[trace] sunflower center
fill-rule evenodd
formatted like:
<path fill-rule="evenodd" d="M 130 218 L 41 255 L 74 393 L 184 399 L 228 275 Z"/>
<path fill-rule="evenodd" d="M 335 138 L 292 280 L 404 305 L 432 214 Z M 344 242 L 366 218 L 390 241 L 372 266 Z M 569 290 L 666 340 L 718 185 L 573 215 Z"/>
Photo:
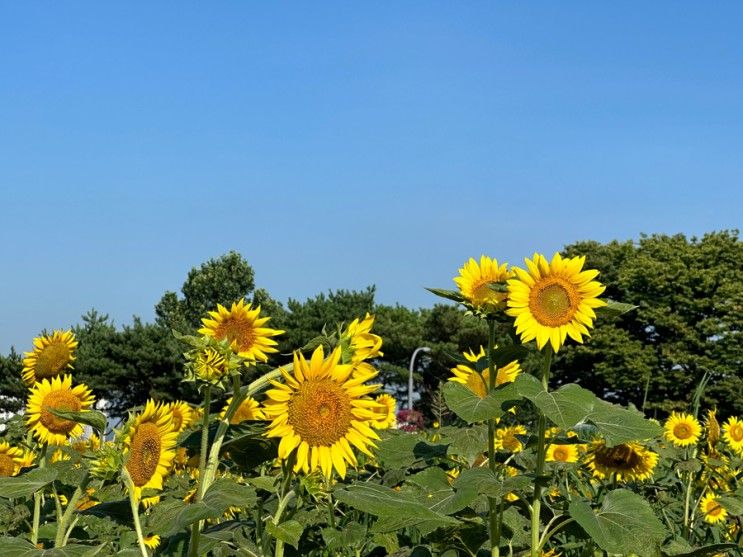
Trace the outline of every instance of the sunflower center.
<path fill-rule="evenodd" d="M 559 446 L 553 450 L 553 456 L 554 460 L 563 462 L 567 462 L 569 459 L 569 454 L 565 447 Z"/>
<path fill-rule="evenodd" d="M 226 340 L 237 345 L 239 351 L 247 351 L 254 345 L 255 339 L 255 329 L 253 321 L 241 316 L 232 316 L 227 318 L 218 325 L 214 333 L 214 337 L 218 340 Z"/>
<path fill-rule="evenodd" d="M 631 471 L 636 469 L 643 464 L 641 456 L 630 447 L 626 445 L 618 445 L 611 448 L 602 447 L 596 450 L 595 458 L 596 462 L 606 468 L 621 472 L 622 471 Z"/>
<path fill-rule="evenodd" d="M 521 443 L 516 437 L 514 433 L 507 433 L 501 440 L 501 444 L 503 448 L 511 452 L 517 452 L 521 447 Z"/>
<path fill-rule="evenodd" d="M 38 353 L 34 370 L 37 380 L 56 376 L 71 362 L 69 346 L 62 342 L 52 342 Z"/>
<path fill-rule="evenodd" d="M 739 424 L 735 424 L 729 429 L 730 436 L 734 441 L 738 442 L 743 441 L 743 426 Z"/>
<path fill-rule="evenodd" d="M 711 516 L 715 517 L 720 515 L 723 511 L 723 507 L 716 501 L 712 500 L 707 503 L 706 513 Z"/>
<path fill-rule="evenodd" d="M 497 303 L 503 301 L 506 297 L 506 293 L 497 292 L 490 287 L 498 283 L 488 279 L 481 279 L 473 284 L 471 292 L 472 301 L 476 304 L 491 301 Z"/>
<path fill-rule="evenodd" d="M 691 428 L 688 424 L 684 423 L 679 423 L 674 426 L 673 431 L 675 437 L 682 440 L 688 439 L 692 437 L 692 432 Z"/>
<path fill-rule="evenodd" d="M 351 426 L 352 410 L 350 398 L 343 388 L 336 382 L 330 379 L 304 381 L 288 403 L 288 421 L 300 438 L 311 446 L 331 446 L 348 432 Z"/>
<path fill-rule="evenodd" d="M 0 477 L 6 477 L 13 476 L 15 472 L 16 468 L 16 463 L 9 455 L 5 454 L 0 454 Z"/>
<path fill-rule="evenodd" d="M 565 325 L 571 321 L 579 305 L 579 296 L 574 286 L 567 281 L 559 277 L 549 277 L 537 282 L 531 290 L 529 300 L 529 307 L 535 319 L 543 326 L 554 327 Z"/>
<path fill-rule="evenodd" d="M 81 403 L 79 398 L 69 390 L 50 391 L 44 398 L 41 404 L 40 422 L 49 431 L 56 434 L 66 435 L 76 427 L 76 422 L 58 417 L 51 413 L 49 409 L 64 411 L 68 411 L 77 412 L 81 410 Z"/>
<path fill-rule="evenodd" d="M 135 486 L 140 487 L 145 486 L 155 473 L 160 459 L 161 451 L 161 442 L 159 429 L 156 424 L 149 422 L 145 422 L 140 424 L 131 442 L 130 455 L 126 465 Z"/>

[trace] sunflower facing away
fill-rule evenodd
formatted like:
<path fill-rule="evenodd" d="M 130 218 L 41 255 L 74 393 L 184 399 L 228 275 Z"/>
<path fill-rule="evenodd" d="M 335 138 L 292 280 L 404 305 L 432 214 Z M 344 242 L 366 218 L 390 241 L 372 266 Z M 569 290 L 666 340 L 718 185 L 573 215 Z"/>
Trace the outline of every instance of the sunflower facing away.
<path fill-rule="evenodd" d="M 546 462 L 575 463 L 579 457 L 579 449 L 577 444 L 550 444 L 546 451 Z"/>
<path fill-rule="evenodd" d="M 696 444 L 702 432 L 701 424 L 692 414 L 673 412 L 664 425 L 666 439 L 677 446 L 682 447 Z"/>
<path fill-rule="evenodd" d="M 481 373 L 469 366 L 464 364 L 460 364 L 450 370 L 454 376 L 449 378 L 449 381 L 456 382 L 466 385 L 469 389 L 481 399 L 486 397 L 488 393 L 490 376 L 489 370 L 486 366 Z M 518 361 L 515 360 L 504 366 L 496 369 L 495 387 L 503 384 L 513 382 L 522 370 Z M 465 358 L 473 363 L 477 364 L 479 360 L 485 358 L 485 351 L 481 346 L 480 353 L 476 355 L 471 351 L 468 353 L 464 353 Z"/>
<path fill-rule="evenodd" d="M 35 338 L 33 342 L 34 348 L 32 352 L 24 353 L 22 376 L 25 383 L 29 387 L 43 379 L 50 379 L 72 368 L 72 363 L 75 359 L 75 350 L 78 344 L 72 331 L 55 331 L 50 335 L 45 335 Z"/>
<path fill-rule="evenodd" d="M 0 477 L 7 477 L 17 475 L 21 468 L 22 459 L 24 454 L 22 449 L 15 447 L 4 441 L 0 441 Z"/>
<path fill-rule="evenodd" d="M 240 356 L 248 360 L 267 362 L 267 354 L 277 352 L 276 346 L 277 342 L 271 338 L 285 332 L 263 326 L 269 321 L 270 317 L 260 317 L 260 306 L 253 309 L 251 304 L 245 305 L 244 299 L 240 301 L 232 304 L 229 310 L 219 303 L 216 311 L 209 312 L 210 318 L 202 318 L 203 326 L 198 333 L 220 340 L 227 340 L 234 351 Z"/>
<path fill-rule="evenodd" d="M 78 412 L 89 409 L 94 403 L 94 398 L 89 388 L 83 384 L 72 387 L 72 378 L 69 374 L 62 377 L 57 376 L 51 379 L 43 379 L 32 387 L 27 404 L 25 421 L 30 430 L 40 442 L 52 445 L 63 445 L 69 437 L 78 437 L 82 435 L 84 430 L 83 426 L 73 421 L 57 417 L 49 409 Z"/>
<path fill-rule="evenodd" d="M 230 424 L 235 425 L 239 424 L 245 421 L 264 420 L 265 417 L 258 402 L 251 397 L 246 397 L 241 403 L 229 421 Z M 220 415 L 220 418 L 224 418 L 233 399 L 230 397 L 227 401 Z"/>
<path fill-rule="evenodd" d="M 278 457 L 285 461 L 296 450 L 295 471 L 301 470 L 306 473 L 319 469 L 329 479 L 334 468 L 341 477 L 345 477 L 347 465 L 356 466 L 357 462 L 351 446 L 370 456 L 369 447 L 375 447 L 374 440 L 380 439 L 370 426 L 370 422 L 375 419 L 374 409 L 379 404 L 367 396 L 378 389 L 380 385 L 365 385 L 366 376 L 358 377 L 352 373 L 353 366 L 340 364 L 341 351 L 337 347 L 326 359 L 321 345 L 313 353 L 308 362 L 300 352 L 295 352 L 292 374 L 281 369 L 285 383 L 273 381 L 274 388 L 265 392 L 268 398 L 263 409 L 267 418 L 273 420 L 266 435 L 281 438 L 278 451 Z"/>
<path fill-rule="evenodd" d="M 529 271 L 518 268 L 513 268 L 517 278 L 508 281 L 507 314 L 514 317 L 516 330 L 524 343 L 535 339 L 539 350 L 549 342 L 556 353 L 568 336 L 582 344 L 584 335 L 589 336 L 588 329 L 592 327 L 595 317 L 594 308 L 605 306 L 606 302 L 597 298 L 606 288 L 598 282 L 593 280 L 600 272 L 593 270 L 581 271 L 586 257 L 563 258 L 556 252 L 549 264 L 543 255 L 535 254 L 532 260 L 524 259 Z"/>
<path fill-rule="evenodd" d="M 736 417 L 730 417 L 723 426 L 723 438 L 736 453 L 743 453 L 743 422 Z"/>
<path fill-rule="evenodd" d="M 148 400 L 142 412 L 134 418 L 124 439 L 124 446 L 125 466 L 132 480 L 135 498 L 139 500 L 143 489 L 161 489 L 164 476 L 168 474 L 175 457 L 175 447 L 178 434 L 173 427 L 173 416 L 164 405 Z"/>
<path fill-rule="evenodd" d="M 459 271 L 459 276 L 453 279 L 457 285 L 463 297 L 475 308 L 493 311 L 504 309 L 507 295 L 505 291 L 499 292 L 490 287 L 500 284 L 505 285 L 507 279 L 511 278 L 511 274 L 507 269 L 507 263 L 499 265 L 497 260 L 482 254 L 479 265 L 475 259 L 470 258 Z"/>
<path fill-rule="evenodd" d="M 376 429 L 386 429 L 396 427 L 396 409 L 397 403 L 395 398 L 388 394 L 381 394 L 375 399 L 379 406 L 371 409 L 374 411 L 375 417 L 371 422 L 371 426 Z"/>
<path fill-rule="evenodd" d="M 595 478 L 603 479 L 616 477 L 617 481 L 643 481 L 651 478 L 659 457 L 656 453 L 635 442 L 630 442 L 607 448 L 605 441 L 596 439 L 591 445 L 585 457 L 585 461 Z"/>
<path fill-rule="evenodd" d="M 727 516 L 727 511 L 719 502 L 714 493 L 709 493 L 704 496 L 700 502 L 700 509 L 704 516 L 704 520 L 710 524 L 714 524 L 725 520 Z"/>

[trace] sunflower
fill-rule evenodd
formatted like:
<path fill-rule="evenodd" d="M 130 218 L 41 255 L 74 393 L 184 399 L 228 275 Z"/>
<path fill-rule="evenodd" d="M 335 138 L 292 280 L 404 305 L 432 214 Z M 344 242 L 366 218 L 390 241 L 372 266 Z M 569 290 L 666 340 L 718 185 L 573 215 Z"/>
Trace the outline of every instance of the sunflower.
<path fill-rule="evenodd" d="M 381 347 L 383 342 L 381 337 L 370 332 L 374 322 L 375 317 L 367 313 L 364 320 L 354 319 L 341 334 L 341 346 L 348 346 L 349 358 L 343 358 L 344 363 L 348 359 L 353 364 L 359 364 L 364 361 L 382 356 Z"/>
<path fill-rule="evenodd" d="M 696 444 L 699 439 L 702 430 L 701 425 L 697 419 L 691 414 L 685 413 L 672 412 L 671 416 L 667 420 L 664 427 L 665 431 L 665 437 L 676 446 L 682 447 Z"/>
<path fill-rule="evenodd" d="M 203 327 L 197 332 L 220 341 L 225 340 L 229 342 L 232 349 L 240 356 L 248 360 L 266 362 L 268 358 L 266 354 L 278 352 L 275 347 L 278 343 L 271 338 L 285 331 L 272 329 L 263 326 L 269 321 L 270 317 L 260 317 L 260 307 L 252 308 L 252 304 L 245 305 L 244 299 L 238 302 L 233 303 L 229 311 L 219 303 L 216 311 L 209 312 L 210 318 L 202 318 Z"/>
<path fill-rule="evenodd" d="M 459 271 L 459 276 L 453 279 L 463 296 L 469 304 L 476 308 L 491 311 L 497 311 L 505 308 L 506 292 L 495 291 L 492 287 L 500 284 L 504 286 L 506 282 L 512 275 L 507 269 L 507 263 L 499 265 L 497 260 L 482 254 L 479 265 L 475 259 L 470 258 Z"/>
<path fill-rule="evenodd" d="M 4 441 L 0 441 L 0 477 L 7 477 L 17 475 L 21 468 L 23 456 L 23 450 L 17 447 L 13 447 L 8 443 Z"/>
<path fill-rule="evenodd" d="M 239 424 L 245 421 L 249 421 L 262 420 L 266 419 L 257 401 L 251 397 L 246 397 L 241 403 L 229 421 L 230 424 L 235 425 Z M 227 401 L 220 415 L 220 418 L 224 418 L 233 399 L 231 396 Z"/>
<path fill-rule="evenodd" d="M 383 429 L 394 428 L 396 424 L 396 409 L 397 403 L 395 398 L 388 394 L 381 394 L 374 399 L 378 404 L 378 406 L 372 409 L 375 414 L 375 419 L 371 422 L 372 428 L 383 430 Z"/>
<path fill-rule="evenodd" d="M 162 489 L 163 478 L 169 471 L 175 457 L 175 447 L 178 434 L 173 427 L 173 417 L 166 407 L 149 399 L 142 412 L 133 419 L 124 439 L 124 446 L 125 466 L 131 478 L 134 488 L 134 495 L 139 501 L 143 489 Z"/>
<path fill-rule="evenodd" d="M 448 380 L 466 385 L 470 391 L 477 395 L 481 399 L 486 397 L 489 391 L 489 387 L 490 375 L 489 368 L 486 367 L 481 373 L 469 366 L 464 364 L 460 364 L 451 369 L 453 376 Z M 522 370 L 518 361 L 515 360 L 500 368 L 496 368 L 496 374 L 495 385 L 499 386 L 503 384 L 513 382 Z M 485 357 L 484 349 L 481 347 L 480 354 L 476 355 L 472 352 L 464 353 L 465 358 L 474 363 Z"/>
<path fill-rule="evenodd" d="M 156 534 L 144 537 L 142 541 L 143 541 L 146 547 L 150 549 L 156 549 L 161 544 L 161 539 L 159 535 Z"/>
<path fill-rule="evenodd" d="M 700 508 L 703 513 L 705 521 L 711 524 L 714 524 L 725 520 L 727 516 L 727 511 L 719 502 L 715 494 L 709 493 L 704 496 L 700 502 Z"/>
<path fill-rule="evenodd" d="M 26 424 L 40 442 L 55 445 L 63 445 L 69 437 L 80 437 L 84 431 L 83 426 L 73 421 L 57 417 L 49 409 L 78 412 L 89 409 L 94 403 L 94 398 L 89 388 L 83 384 L 72 387 L 72 378 L 69 374 L 62 377 L 58 376 L 35 383 L 31 389 L 26 408 Z"/>
<path fill-rule="evenodd" d="M 266 435 L 281 438 L 278 451 L 278 457 L 286 461 L 296 448 L 295 471 L 301 470 L 306 473 L 319 469 L 329 478 L 334 468 L 344 479 L 348 463 L 353 467 L 358 463 L 350 445 L 372 457 L 369 447 L 375 447 L 374 440 L 380 439 L 370 426 L 375 417 L 374 409 L 379 404 L 367 396 L 378 389 L 380 385 L 365 385 L 363 379 L 352 375 L 352 365 L 340 364 L 341 350 L 337 347 L 326 359 L 321 345 L 313 353 L 309 362 L 300 352 L 295 352 L 292 375 L 282 369 L 282 374 L 286 383 L 272 382 L 275 388 L 268 390 L 264 411 L 267 417 L 273 420 Z"/>
<path fill-rule="evenodd" d="M 515 453 L 522 451 L 524 446 L 522 442 L 517 437 L 517 435 L 526 435 L 528 430 L 522 425 L 516 425 L 497 429 L 495 442 L 496 448 Z"/>
<path fill-rule="evenodd" d="M 188 355 L 190 369 L 195 376 L 204 381 L 217 383 L 223 379 L 230 371 L 230 363 L 228 359 L 217 351 L 209 347 L 191 352 Z"/>
<path fill-rule="evenodd" d="M 549 462 L 572 463 L 577 462 L 579 455 L 578 445 L 574 444 L 550 444 L 546 451 L 546 461 Z"/>
<path fill-rule="evenodd" d="M 516 332 L 521 336 L 522 343 L 535 339 L 539 349 L 550 343 L 554 351 L 558 351 L 568 335 L 577 342 L 583 343 L 583 335 L 588 336 L 595 317 L 594 308 L 605 306 L 606 302 L 597 298 L 606 288 L 593 279 L 600 273 L 595 270 L 581 271 L 586 257 L 563 258 L 556 252 L 549 264 L 543 255 L 535 254 L 532 260 L 524 259 L 529 271 L 518 268 L 513 268 L 517 278 L 508 281 L 508 297 L 506 314 L 515 317 Z"/>
<path fill-rule="evenodd" d="M 49 335 L 43 335 L 34 339 L 33 343 L 34 347 L 33 351 L 25 353 L 23 361 L 22 377 L 27 386 L 31 386 L 38 381 L 55 377 L 67 370 L 72 368 L 72 363 L 75 359 L 75 350 L 78 344 L 72 331 L 62 331 L 58 330 Z"/>
<path fill-rule="evenodd" d="M 723 438 L 735 452 L 739 453 L 743 452 L 743 422 L 736 417 L 730 417 L 724 425 L 723 428 Z"/>
<path fill-rule="evenodd" d="M 615 476 L 618 481 L 643 481 L 652 477 L 654 469 L 658 461 L 658 454 L 635 442 L 630 442 L 607 448 L 605 441 L 596 439 L 591 445 L 585 457 L 585 461 L 594 476 L 599 479 L 604 479 Z"/>
<path fill-rule="evenodd" d="M 191 426 L 194 422 L 194 414 L 193 410 L 186 402 L 180 401 L 174 401 L 166 405 L 166 410 L 172 414 L 173 420 L 173 430 L 179 433 Z"/>
<path fill-rule="evenodd" d="M 716 417 L 716 409 L 712 409 L 708 411 L 705 423 L 707 432 L 707 444 L 710 451 L 715 451 L 715 447 L 719 441 L 721 432 L 719 423 Z"/>

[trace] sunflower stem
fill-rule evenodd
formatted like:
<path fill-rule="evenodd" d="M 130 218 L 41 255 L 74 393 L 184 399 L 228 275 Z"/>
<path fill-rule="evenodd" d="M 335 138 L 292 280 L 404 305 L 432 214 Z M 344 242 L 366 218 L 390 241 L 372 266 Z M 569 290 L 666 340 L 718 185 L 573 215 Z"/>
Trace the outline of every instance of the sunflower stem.
<path fill-rule="evenodd" d="M 540 548 L 540 519 L 542 484 L 542 477 L 544 468 L 546 443 L 545 443 L 546 419 L 544 413 L 537 407 L 538 420 L 537 437 L 537 453 L 531 514 L 531 557 L 538 557 Z M 553 354 L 552 349 L 549 345 L 544 348 L 543 353 L 544 358 L 541 378 L 543 388 L 548 391 L 550 368 Z"/>
<path fill-rule="evenodd" d="M 335 529 L 334 505 L 332 495 L 330 480 L 326 478 L 326 486 L 328 498 L 327 500 L 327 504 L 329 519 L 329 526 L 334 529 Z"/>
<path fill-rule="evenodd" d="M 139 515 L 139 501 L 135 493 L 135 487 L 132 479 L 125 465 L 122 469 L 122 476 L 128 492 L 131 510 L 139 547 L 142 557 L 149 557 L 148 551 L 144 541 Z"/>
<path fill-rule="evenodd" d="M 499 557 L 500 532 L 498 526 L 499 522 L 500 507 L 498 498 L 492 497 L 488 497 L 489 509 L 489 522 L 491 553 L 492 557 Z M 488 388 L 491 392 L 495 387 L 496 383 L 496 379 L 494 359 L 495 335 L 495 328 L 496 322 L 492 319 L 488 319 L 488 348 L 487 352 L 489 377 L 488 378 Z M 488 419 L 488 460 L 489 468 L 494 475 L 496 474 L 495 447 L 495 435 L 496 423 L 495 418 Z"/>
<path fill-rule="evenodd" d="M 34 510 L 32 526 L 31 541 L 33 545 L 37 545 L 38 541 L 38 534 L 40 523 L 41 500 L 43 495 L 42 488 L 34 493 Z M 46 468 L 46 458 L 47 446 L 43 445 L 40 456 L 39 465 L 39 469 Z"/>
<path fill-rule="evenodd" d="M 211 400 L 211 385 L 207 384 L 205 388 L 203 411 L 202 431 L 199 460 L 199 478 L 195 500 L 196 502 L 200 502 L 206 490 L 205 481 L 207 462 L 207 454 L 209 447 L 209 427 Z M 198 552 L 200 541 L 200 533 L 202 526 L 202 521 L 195 521 L 191 527 L 191 536 L 189 546 L 189 556 L 194 557 L 198 556 Z"/>
<path fill-rule="evenodd" d="M 88 474 L 87 470 L 80 484 L 76 489 L 70 499 L 67 507 L 58 522 L 55 540 L 55 548 L 64 546 L 69 535 L 67 531 L 70 521 L 76 509 L 76 505 L 82 496 L 90 480 L 89 472 Z"/>

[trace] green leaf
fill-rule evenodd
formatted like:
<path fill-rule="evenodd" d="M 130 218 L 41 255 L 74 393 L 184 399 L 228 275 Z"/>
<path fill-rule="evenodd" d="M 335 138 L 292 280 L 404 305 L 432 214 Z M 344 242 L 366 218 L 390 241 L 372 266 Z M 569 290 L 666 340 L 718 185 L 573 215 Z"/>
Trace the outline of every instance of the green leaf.
<path fill-rule="evenodd" d="M 105 432 L 107 425 L 107 418 L 102 412 L 95 410 L 73 411 L 68 411 L 51 408 L 47 409 L 53 414 L 58 417 L 76 422 L 82 424 L 90 426 L 100 432 Z"/>
<path fill-rule="evenodd" d="M 524 359 L 529 353 L 529 349 L 522 344 L 513 344 L 500 347 L 494 350 L 493 357 L 495 366 L 499 368 L 505 366 L 514 361 L 519 361 Z"/>
<path fill-rule="evenodd" d="M 482 454 L 487 446 L 487 426 L 484 424 L 477 424 L 470 427 L 463 428 L 451 427 L 445 427 L 440 429 L 441 441 L 449 444 L 447 454 L 454 455 L 465 458 L 470 467 L 478 456 Z"/>
<path fill-rule="evenodd" d="M 46 468 L 37 468 L 27 473 L 14 477 L 6 477 L 0 478 L 0 497 L 11 499 L 29 497 L 42 488 L 54 481 L 57 476 L 56 471 Z"/>
<path fill-rule="evenodd" d="M 0 539 L 0 553 L 5 557 L 36 557 L 41 555 L 42 551 L 37 549 L 35 546 L 28 541 L 24 539 L 13 537 L 4 537 Z"/>
<path fill-rule="evenodd" d="M 511 492 L 521 490 L 531 484 L 530 478 L 523 476 L 519 476 L 509 477 L 502 480 L 496 477 L 494 473 L 487 468 L 472 468 L 463 471 L 453 484 L 456 489 L 472 488 L 479 494 L 497 498 L 502 497 Z"/>
<path fill-rule="evenodd" d="M 607 445 L 611 446 L 631 441 L 649 439 L 659 436 L 663 430 L 659 424 L 649 421 L 637 410 L 626 409 L 604 401 L 599 400 L 595 409 L 586 419 L 595 425 L 606 439 Z"/>
<path fill-rule="evenodd" d="M 445 457 L 447 453 L 447 445 L 431 444 L 417 435 L 401 431 L 388 431 L 382 441 L 378 442 L 377 457 L 385 468 L 389 469 L 410 467 L 419 462 L 429 460 L 436 457 Z"/>
<path fill-rule="evenodd" d="M 682 544 L 678 543 L 679 549 L 680 550 L 676 551 L 676 546 L 669 544 L 663 548 L 665 552 L 662 554 L 677 557 L 709 557 L 718 554 L 731 555 L 733 551 L 737 551 L 737 554 L 740 555 L 740 549 L 738 545 L 734 543 L 718 543 L 705 546 L 689 551 L 685 549 L 681 551 Z M 731 549 L 730 553 L 726 552 Z"/>
<path fill-rule="evenodd" d="M 583 500 L 575 499 L 570 503 L 569 510 L 570 515 L 602 549 L 609 553 L 615 553 L 625 555 L 635 553 L 640 556 L 655 556 L 666 534 L 665 528 L 654 514 L 648 502 L 642 497 L 628 490 L 618 489 L 607 494 L 600 508 L 594 510 Z"/>
<path fill-rule="evenodd" d="M 277 525 L 270 521 L 266 522 L 266 529 L 273 537 L 282 541 L 294 547 L 295 549 L 298 548 L 299 541 L 302 535 L 304 528 L 300 523 L 294 520 L 288 520 Z"/>
<path fill-rule="evenodd" d="M 634 310 L 638 308 L 639 306 L 626 303 L 618 302 L 611 300 L 605 300 L 607 305 L 594 309 L 598 317 L 617 317 Z"/>
<path fill-rule="evenodd" d="M 740 498 L 726 496 L 722 496 L 717 498 L 717 500 L 729 514 L 735 516 L 739 516 L 743 515 L 743 502 Z"/>
<path fill-rule="evenodd" d="M 464 298 L 459 291 L 445 289 L 435 288 L 430 288 L 426 287 L 426 291 L 427 290 L 436 295 L 440 297 L 460 303 L 466 302 Z"/>
<path fill-rule="evenodd" d="M 364 542 L 367 530 L 364 525 L 357 523 L 350 523 L 341 529 L 331 528 L 322 528 L 322 534 L 323 540 L 327 546 L 326 549 L 336 554 L 343 549 L 360 545 Z"/>
<path fill-rule="evenodd" d="M 444 397 L 449 408 L 462 419 L 469 423 L 481 422 L 504 415 L 511 405 L 506 403 L 518 400 L 520 397 L 514 383 L 503 385 L 488 393 L 486 397 L 480 398 L 465 385 L 449 381 L 443 387 Z"/>

